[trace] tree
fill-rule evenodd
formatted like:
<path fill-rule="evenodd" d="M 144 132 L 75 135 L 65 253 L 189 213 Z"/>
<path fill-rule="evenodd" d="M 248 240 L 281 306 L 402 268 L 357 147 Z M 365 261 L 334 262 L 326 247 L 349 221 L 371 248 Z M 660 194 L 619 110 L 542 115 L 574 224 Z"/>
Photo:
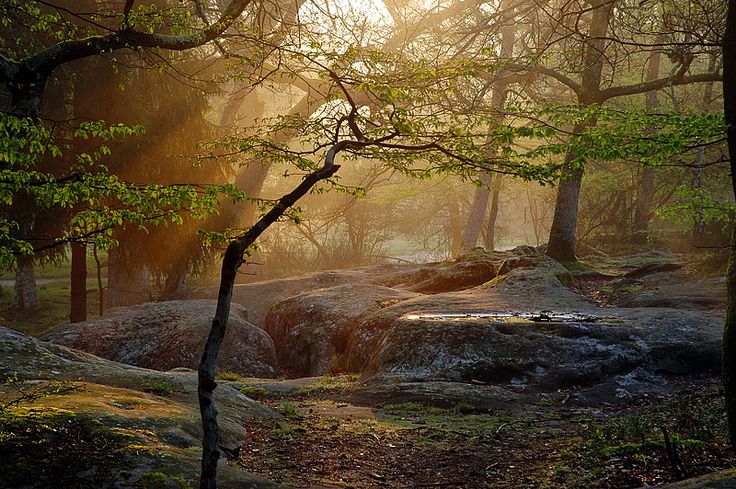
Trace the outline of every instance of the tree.
<path fill-rule="evenodd" d="M 602 85 L 605 64 L 609 58 L 610 45 L 639 48 L 650 47 L 647 43 L 637 39 L 630 40 L 608 36 L 609 25 L 615 13 L 628 12 L 645 12 L 649 5 L 639 4 L 633 9 L 614 9 L 618 2 L 611 0 L 602 0 L 591 3 L 590 7 L 567 3 L 558 11 L 548 7 L 542 9 L 550 25 L 537 49 L 540 53 L 548 51 L 552 45 L 568 38 L 572 44 L 562 48 L 581 51 L 581 61 L 571 67 L 553 67 L 543 64 L 545 58 L 541 57 L 526 64 L 516 63 L 510 69 L 535 72 L 568 88 L 577 104 L 583 107 L 593 107 L 600 106 L 615 98 L 650 92 L 667 87 L 720 80 L 720 76 L 715 73 L 688 74 L 693 58 L 684 49 L 692 43 L 674 40 L 658 44 L 652 41 L 656 47 L 671 46 L 674 63 L 673 72 L 668 76 L 642 82 L 617 85 L 608 80 L 609 86 Z M 573 153 L 567 153 L 564 164 L 568 171 L 558 184 L 558 193 L 554 216 L 546 254 L 560 261 L 567 262 L 575 260 L 575 243 L 578 206 L 583 173 L 584 161 Z M 582 134 L 595 121 L 587 120 L 588 126 L 574 125 L 570 131 L 574 134 Z M 650 36 L 657 33 L 637 32 L 638 36 Z M 581 32 L 581 26 L 587 26 L 587 30 Z M 580 82 L 573 79 L 579 74 Z M 589 22 L 581 22 L 587 17 Z"/>
<path fill-rule="evenodd" d="M 736 449 L 736 226 L 731 241 L 727 274 L 727 305 L 723 337 L 722 372 L 725 395 L 725 400 L 731 445 Z M 727 126 L 727 140 L 730 162 L 732 189 L 736 197 L 736 18 L 736 0 L 729 0 L 726 21 L 726 28 L 722 40 L 723 66 L 723 84 L 724 114 Z"/>

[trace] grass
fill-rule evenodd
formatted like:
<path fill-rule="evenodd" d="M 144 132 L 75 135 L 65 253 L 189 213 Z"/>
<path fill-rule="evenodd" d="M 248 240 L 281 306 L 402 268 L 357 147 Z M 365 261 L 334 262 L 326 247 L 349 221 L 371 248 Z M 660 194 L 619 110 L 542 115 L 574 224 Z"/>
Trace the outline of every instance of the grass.
<path fill-rule="evenodd" d="M 160 379 L 148 379 L 145 383 L 144 391 L 158 395 L 163 396 L 169 396 L 173 394 L 174 390 L 174 385 L 166 380 Z"/>
<path fill-rule="evenodd" d="M 68 252 L 63 260 L 57 263 L 51 263 L 43 265 L 37 265 L 35 269 L 36 278 L 51 279 L 68 279 L 71 272 L 71 256 Z M 88 251 L 86 261 L 87 263 L 88 277 L 92 278 L 96 277 L 97 265 L 90 249 Z M 104 266 L 107 262 L 107 251 L 98 251 L 98 255 L 103 266 L 101 273 L 104 278 L 108 270 Z M 15 270 L 6 270 L 0 272 L 0 280 L 14 280 L 15 276 Z"/>
<path fill-rule="evenodd" d="M 339 393 L 357 386 L 360 376 L 359 374 L 347 374 L 335 375 L 327 374 L 314 383 L 299 389 L 296 394 L 314 397 L 318 397 L 330 394 Z"/>
<path fill-rule="evenodd" d="M 217 380 L 226 381 L 242 382 L 247 380 L 240 375 L 234 372 L 227 371 L 217 372 L 216 378 Z"/>
<path fill-rule="evenodd" d="M 25 334 L 36 336 L 41 334 L 56 326 L 69 322 L 70 302 L 70 284 L 66 281 L 56 281 L 38 285 L 38 295 L 41 306 L 39 310 L 31 312 L 18 311 L 13 306 L 13 292 L 12 287 L 0 286 L 0 315 L 4 324 Z M 97 289 L 87 289 L 87 303 L 88 317 L 94 317 L 99 305 Z"/>

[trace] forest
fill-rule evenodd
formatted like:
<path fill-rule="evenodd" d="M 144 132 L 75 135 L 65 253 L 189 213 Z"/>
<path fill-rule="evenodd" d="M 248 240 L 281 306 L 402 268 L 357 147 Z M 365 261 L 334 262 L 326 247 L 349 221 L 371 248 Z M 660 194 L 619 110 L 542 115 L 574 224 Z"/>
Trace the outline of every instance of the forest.
<path fill-rule="evenodd" d="M 0 0 L 0 488 L 457 488 L 537 489 L 736 488 L 736 165 L 729 156 L 736 153 L 736 0 Z"/>

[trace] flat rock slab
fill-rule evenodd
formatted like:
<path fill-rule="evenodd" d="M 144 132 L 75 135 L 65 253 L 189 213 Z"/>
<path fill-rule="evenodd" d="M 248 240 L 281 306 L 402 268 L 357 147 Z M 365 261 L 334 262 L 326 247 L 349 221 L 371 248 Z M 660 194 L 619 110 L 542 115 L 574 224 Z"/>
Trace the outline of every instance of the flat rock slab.
<path fill-rule="evenodd" d="M 64 325 L 53 329 L 42 336 L 44 340 L 78 349 L 111 360 L 131 365 L 164 371 L 179 367 L 197 369 L 216 307 L 216 302 L 208 300 L 180 300 L 142 304 L 126 308 L 113 309 L 109 314 L 89 321 Z M 218 368 L 222 371 L 234 372 L 243 376 L 264 377 L 273 377 L 277 375 L 275 350 L 271 338 L 262 330 L 249 323 L 245 318 L 246 312 L 242 306 L 233 303 L 227 330 L 218 359 Z"/>
<path fill-rule="evenodd" d="M 370 382 L 355 389 L 346 397 L 347 401 L 355 404 L 376 406 L 383 404 L 394 404 L 408 402 L 415 402 L 426 405 L 447 408 L 452 408 L 461 403 L 467 403 L 475 409 L 483 411 L 488 410 L 509 409 L 523 399 L 522 395 L 498 386 L 490 385 L 478 385 L 454 382 L 436 382 L 412 382 L 384 383 Z"/>
<path fill-rule="evenodd" d="M 197 485 L 200 466 L 201 422 L 199 416 L 196 375 L 184 373 L 165 373 L 117 363 L 60 345 L 40 341 L 0 326 L 0 379 L 15 375 L 21 380 L 36 385 L 48 381 L 73 383 L 75 389 L 63 395 L 50 395 L 30 404 L 22 403 L 21 407 L 67 410 L 78 418 L 88 420 L 102 429 L 144 431 L 153 435 L 150 447 L 127 454 L 125 463 L 111 481 L 87 486 L 104 488 L 140 488 L 147 473 L 160 472 L 170 477 L 181 477 L 193 487 Z M 236 390 L 226 386 L 220 386 L 215 392 L 223 446 L 233 448 L 239 446 L 246 435 L 243 425 L 244 420 L 277 419 L 278 414 L 256 403 Z M 267 488 L 280 486 L 223 463 L 220 467 L 219 487 L 234 489 L 244 487 Z M 12 399 L 18 393 L 9 386 L 0 386 L 0 400 Z M 39 479 L 32 487 L 51 487 L 39 478 L 44 474 L 38 473 Z M 159 393 L 163 385 L 172 391 L 167 394 Z M 80 482 L 91 473 L 79 474 Z M 105 449 L 92 446 L 90 450 Z M 104 464 L 112 463 L 107 457 Z"/>

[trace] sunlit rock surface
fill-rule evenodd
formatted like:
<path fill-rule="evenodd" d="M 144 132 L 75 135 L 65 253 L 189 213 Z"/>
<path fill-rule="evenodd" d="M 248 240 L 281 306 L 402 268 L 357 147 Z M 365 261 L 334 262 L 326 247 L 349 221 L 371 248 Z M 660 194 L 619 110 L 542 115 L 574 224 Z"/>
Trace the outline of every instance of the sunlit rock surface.
<path fill-rule="evenodd" d="M 216 301 L 204 300 L 180 300 L 143 304 L 127 308 L 114 309 L 104 316 L 89 321 L 64 325 L 56 328 L 43 335 L 42 339 L 88 352 L 112 360 L 127 364 L 164 371 L 179 367 L 197 369 L 215 310 Z M 241 306 L 233 303 L 227 330 L 218 359 L 218 369 L 234 372 L 244 376 L 265 377 L 275 377 L 277 373 L 275 352 L 271 338 L 262 330 L 246 321 L 246 310 Z"/>
<path fill-rule="evenodd" d="M 15 452 L 3 458 L 3 480 L 28 481 L 21 487 L 69 487 L 136 488 L 145 487 L 146 480 L 165 477 L 172 484 L 179 478 L 194 487 L 198 484 L 201 430 L 197 397 L 196 374 L 166 373 L 124 365 L 59 345 L 50 344 L 0 326 L 0 377 L 5 379 L 12 375 L 24 382 L 26 390 L 45 385 L 47 381 L 67 382 L 73 389 L 61 395 L 51 394 L 31 402 L 23 402 L 18 405 L 19 413 L 32 420 L 43 415 L 43 425 L 55 434 L 54 447 L 67 447 L 66 453 L 53 453 L 46 459 L 40 443 L 33 453 L 32 460 L 22 461 L 23 453 Z M 278 418 L 277 414 L 257 404 L 236 390 L 224 385 L 216 389 L 222 445 L 231 448 L 239 446 L 246 434 L 241 424 L 246 420 Z M 226 488 L 262 488 L 278 486 L 223 463 L 220 468 L 219 486 Z M 88 426 L 100 442 L 80 445 L 76 437 L 68 440 L 66 426 Z M 0 403 L 15 399 L 18 393 L 11 385 L 0 386 Z M 66 486 L 58 479 L 47 479 L 54 472 L 75 483 Z M 110 434 L 103 440 L 118 440 L 116 448 L 100 444 L 105 434 Z M 37 465 L 43 469 L 27 474 L 22 471 Z"/>
<path fill-rule="evenodd" d="M 322 375 L 345 367 L 339 363 L 344 362 L 348 339 L 354 326 L 360 318 L 402 301 L 416 297 L 420 294 L 367 284 L 349 284 L 340 286 L 309 291 L 284 300 L 273 306 L 265 320 L 265 329 L 274 340 L 281 364 L 299 374 L 307 376 Z"/>

